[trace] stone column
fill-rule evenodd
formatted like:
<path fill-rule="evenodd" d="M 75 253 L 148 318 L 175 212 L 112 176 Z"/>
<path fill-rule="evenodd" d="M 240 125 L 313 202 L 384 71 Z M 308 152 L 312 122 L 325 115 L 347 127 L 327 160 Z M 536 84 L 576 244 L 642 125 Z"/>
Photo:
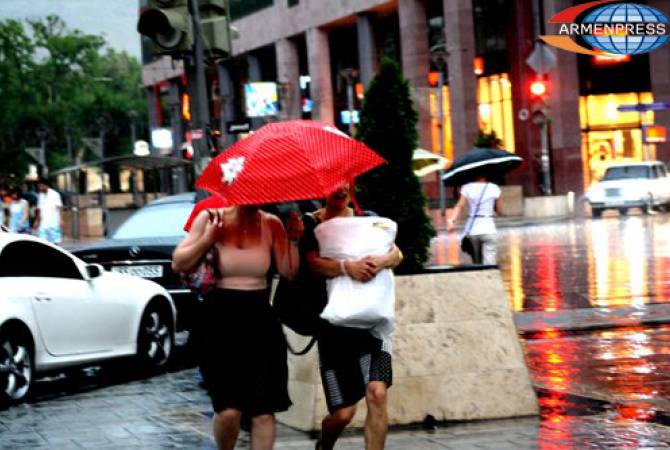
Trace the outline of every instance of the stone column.
<path fill-rule="evenodd" d="M 357 17 L 357 31 L 358 45 L 359 63 L 360 79 L 366 89 L 377 71 L 378 61 L 378 55 L 371 16 L 367 14 L 359 14 Z"/>
<path fill-rule="evenodd" d="M 299 70 L 299 59 L 297 46 L 295 42 L 289 39 L 284 38 L 279 40 L 275 44 L 277 74 L 281 95 L 281 110 L 280 117 L 282 120 L 301 119 L 300 91 L 299 80 L 300 75 Z"/>
<path fill-rule="evenodd" d="M 511 25 L 508 32 L 508 59 L 510 63 L 510 80 L 512 84 L 512 94 L 515 143 L 515 153 L 524 159 L 523 164 L 507 176 L 507 183 L 511 185 L 521 185 L 525 195 L 530 196 L 540 195 L 541 172 L 539 165 L 540 143 L 540 133 L 538 127 L 532 123 L 529 116 L 525 121 L 520 119 L 519 112 L 524 109 L 530 112 L 532 108 L 532 103 L 529 92 L 529 87 L 535 75 L 533 71 L 525 61 L 532 51 L 535 39 L 532 4 L 526 0 L 511 0 L 511 6 L 507 19 Z"/>
<path fill-rule="evenodd" d="M 418 132 L 419 136 L 419 144 L 422 148 L 431 149 L 432 145 L 430 122 L 429 87 L 428 88 L 429 57 L 428 24 L 425 7 L 423 0 L 399 0 L 398 9 L 401 48 L 402 68 L 405 78 L 409 81 L 415 106 L 419 114 Z"/>
<path fill-rule="evenodd" d="M 313 103 L 312 117 L 317 120 L 329 123 L 334 123 L 334 106 L 329 43 L 327 31 L 317 28 L 311 28 L 306 33 L 306 37 L 308 60 L 308 66 L 311 79 L 311 95 Z"/>
<path fill-rule="evenodd" d="M 667 44 L 662 47 L 650 53 L 650 71 L 652 87 L 652 91 L 655 102 L 670 102 L 670 44 Z M 657 154 L 657 159 L 667 163 L 670 159 L 670 143 L 656 144 Z M 659 112 L 655 112 L 655 123 L 664 126 L 670 131 L 670 110 Z M 650 6 L 658 9 L 666 14 L 666 16 L 670 16 L 670 3 L 666 0 L 650 0 L 646 3 Z"/>
<path fill-rule="evenodd" d="M 443 4 L 444 8 L 444 24 L 446 37 L 448 57 L 448 74 L 450 98 L 452 135 L 454 150 L 454 156 L 462 155 L 471 148 L 479 130 L 476 95 L 477 83 L 473 68 L 473 62 L 475 55 L 475 41 L 472 4 L 472 0 L 445 0 Z"/>
<path fill-rule="evenodd" d="M 559 195 L 572 191 L 580 195 L 584 190 L 584 185 L 579 104 L 579 76 L 577 62 L 577 54 L 568 51 L 556 50 L 557 62 L 556 68 L 551 71 L 549 79 L 550 87 L 548 103 L 551 111 L 551 139 L 550 143 L 553 174 L 553 193 Z M 546 0 L 545 5 L 545 23 L 554 15 L 563 9 L 573 6 L 572 0 Z M 558 34 L 558 24 L 547 24 L 547 34 Z"/>

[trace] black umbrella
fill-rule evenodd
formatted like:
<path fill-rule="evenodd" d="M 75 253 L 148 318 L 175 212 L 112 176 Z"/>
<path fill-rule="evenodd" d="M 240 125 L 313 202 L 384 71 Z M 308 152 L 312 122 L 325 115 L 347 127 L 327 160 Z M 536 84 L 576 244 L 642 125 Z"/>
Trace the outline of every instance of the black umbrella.
<path fill-rule="evenodd" d="M 474 148 L 466 154 L 456 159 L 451 167 L 443 176 L 442 180 L 445 185 L 457 186 L 465 184 L 472 181 L 478 177 L 483 176 L 491 178 L 501 178 L 508 172 L 516 168 L 522 163 L 523 159 L 520 157 L 502 149 L 486 148 Z"/>

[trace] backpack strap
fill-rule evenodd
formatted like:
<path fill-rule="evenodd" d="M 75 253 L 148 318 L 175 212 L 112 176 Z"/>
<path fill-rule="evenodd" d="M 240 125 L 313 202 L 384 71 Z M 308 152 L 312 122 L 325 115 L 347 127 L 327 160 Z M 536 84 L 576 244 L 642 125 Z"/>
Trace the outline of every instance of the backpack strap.
<path fill-rule="evenodd" d="M 309 352 L 317 341 L 317 337 L 313 336 L 310 341 L 302 350 L 298 351 L 295 350 L 291 345 L 287 338 L 286 341 L 287 347 L 291 354 L 295 355 L 296 356 L 300 356 L 304 355 Z"/>

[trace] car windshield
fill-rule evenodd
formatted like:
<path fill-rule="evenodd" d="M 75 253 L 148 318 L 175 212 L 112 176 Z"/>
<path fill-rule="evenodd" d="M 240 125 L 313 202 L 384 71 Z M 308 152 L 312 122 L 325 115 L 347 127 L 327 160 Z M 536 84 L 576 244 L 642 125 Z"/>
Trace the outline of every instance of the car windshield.
<path fill-rule="evenodd" d="M 178 203 L 169 203 L 142 208 L 126 220 L 117 230 L 112 237 L 115 239 L 124 239 L 141 238 L 182 236 L 186 235 L 183 227 L 194 205 L 189 202 L 182 202 Z"/>
<path fill-rule="evenodd" d="M 646 179 L 650 178 L 650 166 L 645 166 L 640 165 L 638 166 L 626 166 L 612 167 L 608 168 L 604 176 L 603 180 L 605 181 L 627 179 Z"/>

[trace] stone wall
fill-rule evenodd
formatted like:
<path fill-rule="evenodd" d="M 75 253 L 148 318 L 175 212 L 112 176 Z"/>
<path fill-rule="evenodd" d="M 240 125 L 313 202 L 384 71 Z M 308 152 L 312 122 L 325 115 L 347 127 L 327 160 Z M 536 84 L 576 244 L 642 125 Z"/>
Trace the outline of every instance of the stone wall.
<path fill-rule="evenodd" d="M 499 271 L 491 270 L 453 270 L 429 274 L 397 277 L 397 327 L 394 337 L 394 385 L 389 391 L 389 406 L 390 424 L 397 425 L 421 422 L 429 414 L 440 420 L 471 420 L 533 415 L 538 414 L 538 407 Z M 317 430 L 327 410 L 319 376 L 317 350 L 313 349 L 307 356 L 289 356 L 290 383 L 289 388 L 294 405 L 289 411 L 278 416 L 281 422 L 302 430 Z M 365 404 L 361 402 L 352 426 L 363 427 L 365 415 Z M 296 348 L 307 342 L 307 338 L 291 334 L 289 338 Z"/>

